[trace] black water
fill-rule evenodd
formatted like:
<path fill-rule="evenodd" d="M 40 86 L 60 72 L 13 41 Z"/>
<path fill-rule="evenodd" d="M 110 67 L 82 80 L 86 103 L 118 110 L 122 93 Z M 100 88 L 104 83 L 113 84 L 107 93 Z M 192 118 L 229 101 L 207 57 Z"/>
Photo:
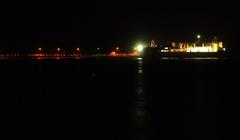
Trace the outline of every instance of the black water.
<path fill-rule="evenodd" d="M 239 88 L 239 73 L 238 62 L 227 60 L 174 60 L 149 60 L 133 58 L 87 58 L 83 59 L 63 59 L 57 60 L 51 59 L 41 60 L 21 59 L 17 60 L 11 59 L 0 60 L 0 78 L 1 82 L 0 89 L 0 136 L 6 139 L 15 139 L 19 140 L 28 139 L 34 140 L 51 139 L 92 139 L 115 140 L 150 140 L 159 139 L 170 140 L 174 139 L 197 140 L 207 139 L 211 140 L 228 139 L 236 135 L 235 128 L 237 128 L 237 124 L 239 108 L 238 94 Z"/>

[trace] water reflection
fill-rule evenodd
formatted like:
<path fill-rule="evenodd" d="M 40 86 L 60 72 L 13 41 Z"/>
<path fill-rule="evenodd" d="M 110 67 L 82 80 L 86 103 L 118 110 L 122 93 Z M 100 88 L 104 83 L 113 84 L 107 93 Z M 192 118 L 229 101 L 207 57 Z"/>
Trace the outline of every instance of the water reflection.
<path fill-rule="evenodd" d="M 147 139 L 146 128 L 147 130 L 147 114 L 146 103 L 147 103 L 145 94 L 144 89 L 143 74 L 143 62 L 142 58 L 138 58 L 137 61 L 138 64 L 137 69 L 137 80 L 136 89 L 134 109 L 135 126 L 135 130 L 134 139 L 139 139 L 143 140 Z"/>
<path fill-rule="evenodd" d="M 190 60 L 218 60 L 220 58 L 216 57 L 193 57 L 191 58 L 185 58 L 183 59 Z"/>
<path fill-rule="evenodd" d="M 188 60 L 217 60 L 220 58 L 218 57 L 182 57 L 184 58 L 178 57 L 163 57 L 160 59 L 165 60 L 177 60 L 181 59 Z"/>

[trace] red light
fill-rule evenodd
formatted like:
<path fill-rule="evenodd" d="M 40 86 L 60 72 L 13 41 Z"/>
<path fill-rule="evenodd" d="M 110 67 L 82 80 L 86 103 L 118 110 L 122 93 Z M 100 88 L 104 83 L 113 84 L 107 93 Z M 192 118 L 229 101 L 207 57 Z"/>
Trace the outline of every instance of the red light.
<path fill-rule="evenodd" d="M 110 54 L 110 56 L 116 56 L 116 52 L 114 51 L 113 50 Z"/>
<path fill-rule="evenodd" d="M 78 51 L 80 51 L 80 48 L 75 49 Z"/>

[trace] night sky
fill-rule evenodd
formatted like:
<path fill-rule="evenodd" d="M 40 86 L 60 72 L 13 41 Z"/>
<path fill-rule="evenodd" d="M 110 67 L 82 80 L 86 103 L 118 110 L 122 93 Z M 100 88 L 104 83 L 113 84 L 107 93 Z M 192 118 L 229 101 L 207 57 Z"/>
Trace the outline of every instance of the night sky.
<path fill-rule="evenodd" d="M 187 2 L 161 2 L 155 3 L 148 1 L 139 2 L 91 2 L 71 5 L 63 3 L 40 4 L 36 3 L 30 6 L 20 6 L 9 9 L 7 8 L 1 11 L 0 35 L 1 47 L 18 48 L 23 48 L 40 46 L 53 47 L 69 47 L 80 46 L 81 48 L 90 49 L 100 47 L 110 48 L 115 46 L 128 47 L 139 41 L 148 42 L 153 39 L 160 43 L 164 43 L 172 41 L 184 41 L 193 40 L 195 35 L 201 33 L 205 39 L 211 39 L 215 36 L 227 43 L 232 49 L 236 36 L 236 31 L 238 15 L 237 10 L 232 4 L 205 1 Z"/>

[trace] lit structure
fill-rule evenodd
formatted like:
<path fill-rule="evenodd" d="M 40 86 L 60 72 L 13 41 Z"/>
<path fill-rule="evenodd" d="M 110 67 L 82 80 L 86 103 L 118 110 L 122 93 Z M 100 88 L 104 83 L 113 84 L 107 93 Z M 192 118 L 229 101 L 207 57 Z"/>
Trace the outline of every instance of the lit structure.
<path fill-rule="evenodd" d="M 175 52 L 194 52 L 192 53 L 199 52 L 214 52 L 225 51 L 225 48 L 223 48 L 223 42 L 208 42 L 200 44 L 201 45 L 194 43 L 175 43 L 173 42 L 171 48 L 167 50 L 169 50 L 169 51 L 174 53 Z M 164 50 L 166 50 L 165 48 Z"/>
<path fill-rule="evenodd" d="M 150 47 L 152 48 L 156 48 L 157 46 L 156 42 L 154 41 L 156 40 L 152 40 L 151 43 Z"/>
<path fill-rule="evenodd" d="M 169 47 L 163 47 L 165 48 L 160 51 L 162 52 L 170 52 Z"/>
<path fill-rule="evenodd" d="M 211 42 L 207 42 L 201 41 L 201 35 L 196 35 L 197 40 L 194 42 L 172 42 L 172 43 L 167 45 L 163 45 L 157 46 L 155 41 L 153 39 L 151 42 L 148 47 L 154 49 L 155 47 L 157 51 L 158 49 L 158 52 L 167 53 L 213 53 L 222 52 L 226 51 L 226 47 L 225 49 L 224 46 L 223 42 L 217 40 L 216 37 Z M 138 46 L 134 48 L 136 52 L 142 52 L 143 50 L 143 48 L 140 43 Z"/>
<path fill-rule="evenodd" d="M 214 53 L 226 51 L 226 47 L 225 49 L 224 46 L 223 42 L 217 40 L 217 36 L 216 38 L 215 36 L 212 42 L 206 42 L 202 41 L 202 37 L 199 33 L 197 36 L 196 34 L 196 41 L 194 42 L 172 42 L 171 44 L 165 45 L 160 45 L 160 47 L 158 47 L 155 41 L 156 40 L 152 40 L 148 48 L 158 48 L 156 49 L 160 52 L 167 53 L 177 53 L 181 52 L 192 53 L 198 53 L 196 52 L 203 53 Z M 135 49 L 136 51 L 140 52 L 142 51 L 141 46 L 140 51 L 139 50 L 137 46 Z"/>

